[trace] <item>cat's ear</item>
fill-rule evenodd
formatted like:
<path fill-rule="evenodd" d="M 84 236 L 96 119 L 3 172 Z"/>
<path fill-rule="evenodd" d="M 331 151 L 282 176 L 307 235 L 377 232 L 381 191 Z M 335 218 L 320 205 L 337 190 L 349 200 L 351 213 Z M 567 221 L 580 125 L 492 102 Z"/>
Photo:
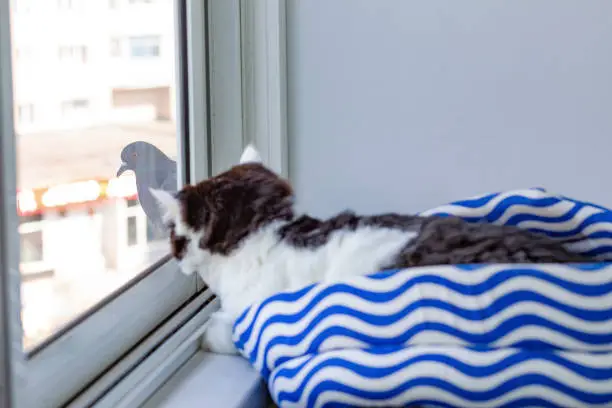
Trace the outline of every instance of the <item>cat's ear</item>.
<path fill-rule="evenodd" d="M 175 196 L 168 192 L 164 190 L 149 188 L 151 193 L 156 200 L 162 214 L 162 218 L 173 218 L 177 217 L 180 213 L 180 202 Z"/>
<path fill-rule="evenodd" d="M 244 150 L 240 158 L 239 164 L 250 163 L 262 163 L 262 160 L 260 155 L 256 148 L 251 144 L 249 144 Z"/>

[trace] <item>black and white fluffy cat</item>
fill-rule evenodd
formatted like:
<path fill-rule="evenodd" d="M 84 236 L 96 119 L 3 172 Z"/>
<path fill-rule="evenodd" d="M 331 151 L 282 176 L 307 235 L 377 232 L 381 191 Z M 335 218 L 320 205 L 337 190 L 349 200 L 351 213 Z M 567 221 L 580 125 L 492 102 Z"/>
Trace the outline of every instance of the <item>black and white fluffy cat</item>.
<path fill-rule="evenodd" d="M 321 220 L 307 216 L 296 216 L 293 207 L 293 192 L 289 183 L 264 166 L 257 151 L 250 145 L 244 152 L 238 165 L 223 173 L 192 186 L 187 186 L 175 195 L 159 190 L 152 190 L 164 214 L 163 219 L 170 231 L 172 253 L 185 274 L 197 272 L 221 301 L 221 310 L 214 315 L 205 335 L 205 343 L 212 352 L 235 353 L 231 332 L 233 322 L 248 306 L 278 292 L 295 289 L 317 282 L 330 282 L 353 276 L 369 274 L 383 269 L 442 264 L 497 262 L 527 263 L 536 262 L 583 262 L 588 260 L 565 249 L 562 242 L 513 227 L 468 223 L 456 217 L 423 217 L 391 213 L 367 216 L 346 212 L 327 220 Z"/>

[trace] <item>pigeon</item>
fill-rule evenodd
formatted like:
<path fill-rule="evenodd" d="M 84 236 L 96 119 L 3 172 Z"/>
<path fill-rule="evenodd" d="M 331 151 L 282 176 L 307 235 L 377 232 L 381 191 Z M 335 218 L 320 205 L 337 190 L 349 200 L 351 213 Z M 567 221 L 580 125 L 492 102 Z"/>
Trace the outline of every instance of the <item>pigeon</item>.
<path fill-rule="evenodd" d="M 167 228 L 164 226 L 157 201 L 151 193 L 149 188 L 160 189 L 173 193 L 177 192 L 177 164 L 159 149 L 155 146 L 149 143 L 142 141 L 136 141 L 125 146 L 121 153 L 121 165 L 117 172 L 117 178 L 126 171 L 130 170 L 134 172 L 136 180 L 138 199 L 142 208 L 145 213 L 150 224 L 156 233 L 154 234 L 155 238 L 165 238 L 168 234 Z"/>

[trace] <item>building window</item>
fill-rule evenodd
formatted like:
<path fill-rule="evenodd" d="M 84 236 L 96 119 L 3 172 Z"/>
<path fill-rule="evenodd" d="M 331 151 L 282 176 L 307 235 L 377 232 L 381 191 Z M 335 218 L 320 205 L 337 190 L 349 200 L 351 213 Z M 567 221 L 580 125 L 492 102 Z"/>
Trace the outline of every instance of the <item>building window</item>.
<path fill-rule="evenodd" d="M 58 50 L 58 55 L 60 60 L 64 62 L 73 62 L 86 63 L 88 55 L 87 52 L 87 47 L 82 45 L 76 46 L 60 46 Z"/>
<path fill-rule="evenodd" d="M 18 120 L 19 124 L 30 124 L 34 122 L 34 108 L 33 104 L 22 104 L 17 106 Z"/>
<path fill-rule="evenodd" d="M 85 99 L 76 99 L 62 102 L 62 107 L 61 105 L 62 112 L 63 117 L 73 117 L 81 115 L 88 110 L 89 106 L 89 101 Z"/>
<path fill-rule="evenodd" d="M 43 260 L 43 238 L 42 231 L 39 230 L 20 234 L 20 250 L 21 262 L 25 263 L 34 262 L 39 262 Z"/>
<path fill-rule="evenodd" d="M 121 44 L 121 40 L 117 38 L 112 38 L 110 44 L 110 55 L 113 57 L 119 57 L 122 55 Z"/>
<path fill-rule="evenodd" d="M 160 54 L 160 36 L 138 36 L 136 37 L 129 37 L 129 44 L 130 56 L 134 58 L 153 57 L 158 57 Z"/>
<path fill-rule="evenodd" d="M 131 216 L 127 217 L 127 245 L 130 246 L 134 246 L 138 244 L 138 229 L 137 216 Z"/>
<path fill-rule="evenodd" d="M 40 223 L 43 218 L 41 213 L 18 217 L 20 225 L 27 225 L 26 230 L 20 233 L 20 255 L 22 263 L 40 262 L 43 261 L 43 235 L 41 225 Z"/>
<path fill-rule="evenodd" d="M 152 242 L 154 241 L 159 240 L 158 234 L 157 233 L 153 226 L 148 222 L 146 224 L 146 236 L 147 242 Z"/>

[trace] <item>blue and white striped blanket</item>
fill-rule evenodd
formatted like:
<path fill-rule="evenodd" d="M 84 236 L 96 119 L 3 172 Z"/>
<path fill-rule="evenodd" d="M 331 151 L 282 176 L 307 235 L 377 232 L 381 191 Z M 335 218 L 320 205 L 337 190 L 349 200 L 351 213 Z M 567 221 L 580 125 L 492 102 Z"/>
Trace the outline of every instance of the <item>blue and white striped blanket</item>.
<path fill-rule="evenodd" d="M 234 339 L 238 348 L 267 381 L 274 401 L 281 407 L 382 406 L 421 405 L 447 407 L 612 407 L 612 265 L 606 261 L 612 259 L 612 211 L 600 206 L 550 194 L 540 188 L 487 195 L 457 202 L 424 212 L 428 214 L 453 214 L 468 220 L 514 225 L 554 236 L 586 236 L 573 249 L 599 258 L 602 262 L 579 265 L 544 264 L 530 265 L 503 264 L 439 266 L 385 271 L 332 284 L 316 284 L 297 291 L 278 294 L 248 308 L 234 325 Z"/>

